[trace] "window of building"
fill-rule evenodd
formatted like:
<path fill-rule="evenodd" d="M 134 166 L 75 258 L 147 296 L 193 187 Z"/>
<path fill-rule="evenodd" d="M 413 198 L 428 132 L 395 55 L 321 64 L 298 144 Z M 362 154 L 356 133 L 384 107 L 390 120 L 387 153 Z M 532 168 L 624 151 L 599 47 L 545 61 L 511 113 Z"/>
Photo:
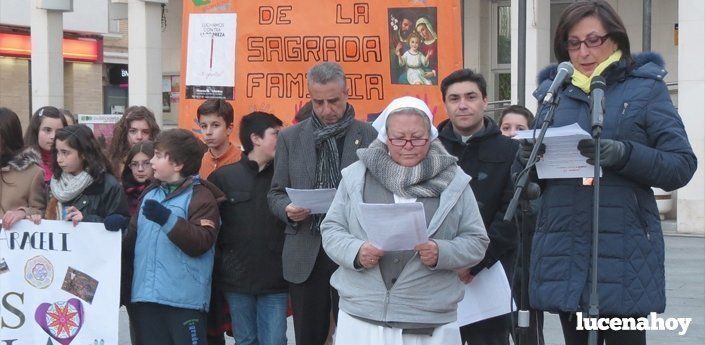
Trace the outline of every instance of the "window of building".
<path fill-rule="evenodd" d="M 490 100 L 498 101 L 511 99 L 511 1 L 499 1 L 492 4 L 492 37 L 494 41 L 492 45 L 492 55 L 491 74 L 492 80 L 488 83 L 495 86 L 488 91 Z"/>
<path fill-rule="evenodd" d="M 550 59 L 551 63 L 558 63 L 553 50 L 553 44 L 555 35 L 555 31 L 562 12 L 572 3 L 576 0 L 552 0 L 550 8 L 550 37 L 549 46 L 551 47 L 550 52 Z"/>

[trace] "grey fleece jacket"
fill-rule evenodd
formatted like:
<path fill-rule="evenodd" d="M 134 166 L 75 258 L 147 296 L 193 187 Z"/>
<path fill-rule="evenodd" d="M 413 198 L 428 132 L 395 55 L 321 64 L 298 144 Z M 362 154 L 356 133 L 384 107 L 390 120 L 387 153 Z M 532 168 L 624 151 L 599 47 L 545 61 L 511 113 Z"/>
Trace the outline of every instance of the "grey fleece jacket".
<path fill-rule="evenodd" d="M 439 206 L 429 225 L 428 234 L 438 245 L 439 253 L 436 267 L 430 268 L 424 265 L 417 254 L 408 262 L 390 290 L 386 288 L 378 266 L 371 269 L 355 269 L 354 261 L 361 246 L 367 238 L 358 220 L 359 214 L 357 205 L 361 204 L 366 167 L 359 161 L 342 170 L 342 179 L 332 204 L 321 226 L 323 247 L 329 257 L 340 266 L 331 278 L 331 285 L 337 289 L 340 296 L 339 307 L 348 314 L 376 321 L 442 324 L 456 321 L 457 303 L 464 297 L 464 286 L 454 270 L 474 266 L 483 259 L 489 240 L 474 195 L 469 185 L 470 178 L 458 167 L 454 178 L 441 195 Z"/>

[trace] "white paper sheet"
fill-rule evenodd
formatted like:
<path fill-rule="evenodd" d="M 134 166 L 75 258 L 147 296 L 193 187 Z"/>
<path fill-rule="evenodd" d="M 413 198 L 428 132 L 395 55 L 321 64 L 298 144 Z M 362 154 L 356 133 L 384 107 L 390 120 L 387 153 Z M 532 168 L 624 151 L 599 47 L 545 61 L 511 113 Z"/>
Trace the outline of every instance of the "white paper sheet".
<path fill-rule="evenodd" d="M 581 155 L 577 147 L 580 140 L 591 138 L 590 134 L 584 130 L 576 123 L 570 125 L 548 129 L 544 138 L 544 142 L 546 149 L 545 153 L 536 165 L 537 172 L 540 179 L 559 178 L 587 178 L 594 177 L 594 166 L 585 162 L 587 158 Z M 512 139 L 527 139 L 530 141 L 534 141 L 534 135 L 538 135 L 539 131 L 529 130 L 517 132 L 517 135 Z"/>
<path fill-rule="evenodd" d="M 376 247 L 385 251 L 411 250 L 418 244 L 423 243 L 428 241 L 427 229 L 423 204 L 419 202 L 411 203 L 377 204 L 360 203 L 358 206 L 360 215 L 359 220 L 367 235 L 369 241 Z"/>
<path fill-rule="evenodd" d="M 220 87 L 235 87 L 235 49 L 237 33 L 237 13 L 190 13 L 189 17 L 186 74 L 186 85 L 194 85 Z"/>
<path fill-rule="evenodd" d="M 329 189 L 300 189 L 286 188 L 286 191 L 292 203 L 298 207 L 310 209 L 311 214 L 323 214 L 327 212 L 336 194 L 336 189 L 333 188 Z"/>
<path fill-rule="evenodd" d="M 465 285 L 465 294 L 464 299 L 458 304 L 457 315 L 457 323 L 462 326 L 509 313 L 511 307 L 516 310 L 507 278 L 501 263 L 497 262 L 488 269 L 484 269 L 477 274 L 470 283 Z"/>

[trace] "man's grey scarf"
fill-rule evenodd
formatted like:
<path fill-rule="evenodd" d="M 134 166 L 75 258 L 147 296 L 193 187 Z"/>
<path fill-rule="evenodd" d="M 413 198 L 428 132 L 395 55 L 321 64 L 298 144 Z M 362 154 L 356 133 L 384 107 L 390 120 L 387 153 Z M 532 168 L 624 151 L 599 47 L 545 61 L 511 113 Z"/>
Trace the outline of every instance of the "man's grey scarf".
<path fill-rule="evenodd" d="M 341 120 L 334 124 L 330 125 L 324 125 L 314 113 L 311 117 L 314 130 L 314 139 L 317 157 L 316 184 L 316 189 L 333 188 L 337 188 L 341 179 L 339 150 L 344 148 L 337 148 L 337 140 L 346 134 L 347 130 L 354 121 L 354 110 L 351 105 L 347 105 L 346 111 Z M 320 225 L 326 214 L 317 214 L 312 217 L 311 231 L 315 234 L 320 233 Z"/>
<path fill-rule="evenodd" d="M 360 160 L 375 178 L 394 194 L 406 198 L 438 197 L 455 176 L 457 158 L 449 154 L 437 138 L 431 142 L 429 151 L 426 157 L 414 167 L 404 167 L 393 161 L 385 144 L 376 139 L 368 148 L 357 149 L 357 154 Z"/>

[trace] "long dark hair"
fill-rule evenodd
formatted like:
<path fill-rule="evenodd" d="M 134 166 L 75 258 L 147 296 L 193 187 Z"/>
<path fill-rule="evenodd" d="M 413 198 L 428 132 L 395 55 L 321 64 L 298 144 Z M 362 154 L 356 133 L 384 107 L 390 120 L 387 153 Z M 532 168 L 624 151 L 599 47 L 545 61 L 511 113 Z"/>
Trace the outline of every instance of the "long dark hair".
<path fill-rule="evenodd" d="M 16 113 L 8 108 L 0 107 L 0 155 L 2 155 L 2 166 L 6 165 L 7 163 L 6 159 L 10 159 L 16 155 L 22 150 L 24 145 L 22 135 L 21 123 Z"/>
<path fill-rule="evenodd" d="M 153 112 L 146 107 L 142 106 L 131 106 L 126 109 L 124 114 L 120 120 L 116 123 L 113 135 L 108 152 L 108 156 L 111 157 L 113 167 L 117 169 L 130 149 L 128 141 L 128 135 L 130 124 L 134 121 L 145 120 L 150 128 L 150 140 L 154 141 L 160 130 Z"/>
<path fill-rule="evenodd" d="M 566 8 L 561 15 L 554 36 L 554 52 L 558 61 L 566 61 L 570 60 L 567 48 L 568 33 L 576 24 L 584 18 L 593 16 L 599 19 L 606 31 L 612 41 L 614 41 L 622 52 L 622 56 L 630 62 L 632 61 L 630 48 L 630 44 L 626 29 L 620 17 L 610 4 L 603 0 L 593 0 L 573 3 Z"/>
<path fill-rule="evenodd" d="M 125 188 L 137 185 L 139 184 L 135 179 L 131 169 L 129 165 L 134 157 L 139 153 L 143 153 L 151 159 L 154 155 L 154 143 L 151 141 L 144 141 L 134 145 L 130 150 L 127 155 L 125 160 L 125 164 L 121 176 L 121 180 Z"/>
<path fill-rule="evenodd" d="M 49 118 L 60 119 L 64 127 L 67 126 L 67 122 L 60 110 L 52 106 L 45 106 L 38 109 L 32 116 L 28 127 L 25 133 L 24 140 L 27 146 L 35 148 L 37 151 L 41 152 L 38 141 L 38 136 L 43 119 L 48 117 Z"/>
<path fill-rule="evenodd" d="M 95 182 L 102 182 L 105 174 L 112 174 L 112 169 L 108 160 L 101 149 L 90 128 L 82 124 L 64 127 L 56 131 L 55 141 L 63 141 L 71 148 L 77 150 L 82 160 L 83 169 L 91 175 Z M 62 173 L 62 170 L 57 161 L 57 150 L 55 144 L 52 153 L 52 169 L 54 178 L 59 179 Z"/>
<path fill-rule="evenodd" d="M 4 107 L 0 107 L 0 167 L 5 167 L 16 155 L 22 151 L 24 145 L 23 144 L 21 124 L 19 118 L 14 111 Z M 3 183 L 9 184 L 10 182 L 5 180 L 4 172 L 0 171 L 0 178 Z"/>

